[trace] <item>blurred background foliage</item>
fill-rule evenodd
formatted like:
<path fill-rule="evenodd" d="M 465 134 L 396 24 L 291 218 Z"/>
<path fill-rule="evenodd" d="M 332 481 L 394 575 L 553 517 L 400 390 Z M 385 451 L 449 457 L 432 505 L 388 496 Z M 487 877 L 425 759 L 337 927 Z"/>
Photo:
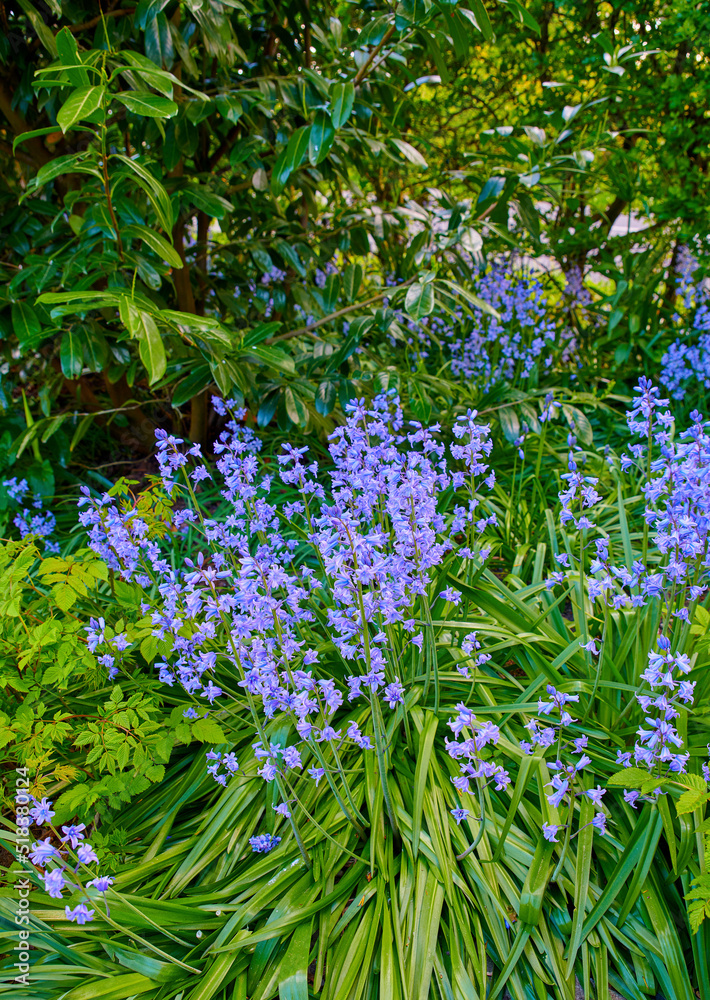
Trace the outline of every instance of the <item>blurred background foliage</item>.
<path fill-rule="evenodd" d="M 465 323 L 481 307 L 471 279 L 477 263 L 503 253 L 542 262 L 544 280 L 558 299 L 577 274 L 595 291 L 589 309 L 568 311 L 581 349 L 574 377 L 587 390 L 658 364 L 675 304 L 675 272 L 679 248 L 704 239 L 708 228 L 707 5 L 687 2 L 446 2 L 275 4 L 210 0 L 107 0 L 101 3 L 18 0 L 0 5 L 0 202 L 1 461 L 51 487 L 52 467 L 91 472 L 148 454 L 155 427 L 167 425 L 199 442 L 209 438 L 207 397 L 212 390 L 243 397 L 261 425 L 327 431 L 334 411 L 372 380 L 379 386 L 407 381 L 407 395 L 423 407 L 422 417 L 480 391 L 469 379 L 451 379 L 446 352 L 412 356 L 410 332 L 435 315 Z"/>

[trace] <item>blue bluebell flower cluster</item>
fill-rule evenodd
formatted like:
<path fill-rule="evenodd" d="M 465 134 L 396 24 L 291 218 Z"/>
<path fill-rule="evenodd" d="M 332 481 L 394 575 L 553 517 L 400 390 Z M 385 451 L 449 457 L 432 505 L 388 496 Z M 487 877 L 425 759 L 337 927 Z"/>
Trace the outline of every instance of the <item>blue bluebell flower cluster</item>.
<path fill-rule="evenodd" d="M 633 750 L 619 751 L 616 758 L 621 766 L 642 766 L 657 778 L 685 772 L 689 755 L 675 724 L 682 706 L 692 705 L 695 682 L 688 679 L 692 662 L 683 647 L 687 633 L 675 625 L 691 624 L 695 607 L 708 589 L 710 526 L 710 431 L 700 412 L 690 413 L 691 426 L 673 436 L 674 420 L 658 387 L 645 377 L 639 380 L 626 420 L 633 441 L 620 459 L 621 474 L 637 477 L 645 502 L 644 517 L 653 550 L 653 559 L 644 541 L 644 557 L 618 563 L 612 561 L 608 537 L 596 537 L 588 574 L 581 555 L 576 568 L 567 553 L 556 556 L 563 569 L 550 575 L 548 587 L 582 577 L 588 599 L 613 611 L 646 607 L 652 601 L 658 606 L 661 625 L 641 678 L 645 686 L 635 695 L 645 715 Z M 582 476 L 571 450 L 566 478 L 570 487 L 560 493 L 562 526 L 597 532 L 595 522 L 585 513 L 576 516 L 574 507 L 591 512 L 601 502 L 597 478 Z M 593 655 L 601 654 L 593 638 L 579 645 Z M 630 804 L 635 804 L 641 793 L 631 790 L 624 795 Z"/>
<path fill-rule="evenodd" d="M 453 553 L 465 563 L 486 561 L 491 551 L 482 538 L 496 520 L 480 496 L 495 484 L 487 460 L 491 450 L 490 430 L 471 410 L 455 422 L 449 457 L 438 426 L 405 421 L 397 396 L 385 392 L 369 403 L 359 399 L 349 405 L 346 422 L 330 436 L 331 468 L 325 476 L 306 449 L 285 445 L 274 466 L 259 461 L 260 440 L 244 425 L 244 412 L 217 398 L 213 403 L 227 424 L 215 446 L 215 469 L 206 466 L 198 448 L 158 430 L 157 456 L 165 496 L 163 520 L 148 522 L 138 501 L 82 495 L 80 520 L 88 531 L 90 545 L 122 579 L 135 581 L 152 595 L 141 608 L 157 639 L 167 642 L 173 653 L 155 665 L 162 683 L 181 686 L 194 700 L 218 710 L 229 704 L 248 710 L 254 726 L 254 753 L 262 779 L 277 782 L 282 799 L 279 816 L 294 821 L 286 804 L 286 787 L 295 772 L 329 784 L 350 821 L 359 822 L 340 757 L 347 748 L 383 750 L 383 709 L 399 710 L 408 691 L 400 665 L 406 649 L 418 670 L 431 601 L 439 596 L 456 604 L 462 595 L 453 588 L 432 592 L 433 572 Z M 107 647 L 105 663 L 112 672 L 114 654 L 128 647 L 129 638 L 110 634 L 101 620 L 92 620 L 86 631 L 93 649 Z M 177 569 L 165 552 L 175 531 L 193 531 L 200 551 Z M 240 767 L 232 751 L 209 751 L 208 772 L 224 786 Z M 216 483 L 229 510 L 225 517 L 208 516 L 198 496 L 204 482 Z M 291 721 L 293 738 L 288 745 L 267 741 L 264 727 L 281 712 Z M 502 771 L 468 755 L 465 773 L 498 778 Z M 346 667 L 343 681 L 332 668 L 333 656 Z M 441 499 L 452 494 L 459 498 L 450 512 Z M 467 666 L 481 666 L 488 657 L 480 652 Z M 266 841 L 257 840 L 253 850 L 265 850 Z M 321 622 L 327 626 L 328 643 L 324 643 Z"/>
<path fill-rule="evenodd" d="M 56 527 L 56 518 L 52 512 L 45 509 L 42 497 L 38 494 L 30 496 L 31 491 L 26 479 L 19 479 L 15 477 L 2 482 L 8 497 L 13 504 L 20 508 L 13 516 L 13 523 L 17 528 L 21 538 L 35 536 L 44 540 L 44 549 L 47 554 L 55 554 L 59 552 L 59 545 L 52 537 Z"/>
<path fill-rule="evenodd" d="M 552 363 L 551 347 L 558 335 L 557 322 L 550 309 L 548 299 L 539 278 L 517 270 L 507 261 L 487 265 L 474 274 L 473 293 L 494 308 L 499 317 L 477 310 L 468 331 L 464 333 L 454 327 L 449 344 L 452 374 L 481 384 L 484 391 L 499 381 L 514 381 L 527 378 L 538 364 L 547 369 Z"/>
<path fill-rule="evenodd" d="M 676 267 L 677 275 L 676 290 L 680 312 L 676 312 L 673 317 L 674 324 L 684 328 L 682 335 L 673 342 L 663 356 L 660 367 L 660 382 L 674 400 L 683 400 L 689 392 L 693 393 L 700 385 L 705 389 L 710 388 L 710 289 L 705 281 L 699 278 L 699 262 L 687 247 L 683 247 L 679 253 Z"/>
<path fill-rule="evenodd" d="M 73 907 L 65 904 L 65 915 L 67 919 L 81 925 L 94 920 L 95 909 L 90 907 L 92 900 L 86 890 L 93 889 L 104 900 L 107 914 L 111 914 L 105 897 L 114 881 L 112 876 L 103 875 L 88 866 L 99 864 L 99 859 L 94 848 L 86 839 L 84 823 L 62 825 L 61 835 L 56 831 L 61 847 L 55 847 L 49 837 L 33 843 L 28 857 L 33 864 L 44 871 L 43 878 L 45 890 L 52 899 L 62 899 L 66 890 L 70 895 L 79 894 L 84 898 Z M 27 824 L 42 827 L 50 825 L 55 814 L 52 808 L 52 802 L 44 798 L 40 800 L 33 799 L 33 806 L 28 810 Z M 86 875 L 93 876 L 87 880 Z"/>

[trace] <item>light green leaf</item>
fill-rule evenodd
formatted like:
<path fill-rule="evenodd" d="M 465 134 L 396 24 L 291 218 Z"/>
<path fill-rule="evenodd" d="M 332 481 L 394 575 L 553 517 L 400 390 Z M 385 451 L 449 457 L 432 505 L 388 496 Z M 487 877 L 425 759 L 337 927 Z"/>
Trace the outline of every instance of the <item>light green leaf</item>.
<path fill-rule="evenodd" d="M 420 284 L 416 283 L 407 290 L 405 301 L 405 308 L 409 316 L 416 320 L 420 319 L 432 313 L 434 308 L 435 300 L 433 287 L 431 283 Z"/>
<path fill-rule="evenodd" d="M 148 91 L 124 91 L 113 95 L 132 112 L 145 117 L 168 119 L 177 114 L 178 106 L 174 101 L 162 96 L 155 95 Z"/>
<path fill-rule="evenodd" d="M 195 721 L 192 727 L 192 731 L 193 737 L 201 742 L 216 744 L 227 742 L 227 739 L 220 725 L 215 720 L 202 718 Z"/>
<path fill-rule="evenodd" d="M 84 87 L 90 84 L 89 75 L 86 69 L 78 68 L 82 61 L 78 48 L 76 40 L 68 27 L 64 27 L 56 35 L 56 43 L 59 57 L 70 83 L 75 87 Z"/>
<path fill-rule="evenodd" d="M 128 298 L 123 297 L 120 304 L 120 311 L 121 319 L 128 329 L 132 337 L 139 339 L 139 351 L 140 357 L 149 375 L 150 384 L 156 382 L 164 375 L 167 365 L 165 350 L 159 330 L 155 321 L 149 312 L 137 308 Z"/>
<path fill-rule="evenodd" d="M 57 123 L 65 134 L 76 122 L 87 118 L 100 107 L 106 89 L 101 86 L 83 86 L 73 92 L 57 113 Z"/>
<path fill-rule="evenodd" d="M 612 775 L 607 782 L 607 787 L 641 788 L 644 783 L 648 781 L 650 776 L 647 770 L 634 767 L 629 767 Z"/>
<path fill-rule="evenodd" d="M 411 163 L 422 168 L 427 168 L 427 162 L 419 151 L 407 141 L 399 139 L 392 138 L 391 142 Z"/>
<path fill-rule="evenodd" d="M 308 1000 L 309 996 L 307 975 L 309 963 L 311 936 L 311 921 L 298 926 L 293 934 L 288 948 L 280 967 L 278 984 L 279 994 L 279 1000 Z"/>
<path fill-rule="evenodd" d="M 180 269 L 184 266 L 181 257 L 171 244 L 163 237 L 146 226 L 133 224 L 126 227 L 121 231 L 125 239 L 129 237 L 141 239 L 145 243 L 160 257 L 174 268 Z"/>

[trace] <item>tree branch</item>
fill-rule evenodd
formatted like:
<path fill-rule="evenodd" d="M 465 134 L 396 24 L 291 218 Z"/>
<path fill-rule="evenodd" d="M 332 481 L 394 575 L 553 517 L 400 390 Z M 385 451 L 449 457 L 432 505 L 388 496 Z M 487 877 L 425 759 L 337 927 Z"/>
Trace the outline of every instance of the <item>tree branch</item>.
<path fill-rule="evenodd" d="M 353 81 L 355 87 L 361 83 L 369 71 L 374 60 L 393 35 L 395 31 L 395 26 L 391 25 L 379 43 L 373 48 L 365 62 L 358 71 Z"/>
<path fill-rule="evenodd" d="M 7 120 L 14 134 L 18 136 L 28 131 L 32 131 L 35 126 L 30 125 L 12 106 L 12 96 L 6 89 L 4 83 L 0 81 L 0 110 Z M 41 166 L 49 162 L 52 157 L 38 136 L 26 142 L 25 148 L 30 150 L 35 161 Z"/>
<path fill-rule="evenodd" d="M 76 25 L 68 25 L 70 33 L 77 34 L 82 31 L 91 29 L 100 23 L 104 18 L 111 17 L 121 17 L 130 15 L 136 12 L 134 7 L 130 9 L 126 9 L 110 10 L 87 21 Z"/>
<path fill-rule="evenodd" d="M 308 326 L 289 331 L 285 333 L 266 340 L 265 344 L 270 345 L 302 335 L 310 335 L 312 331 L 338 318 L 351 312 L 365 307 L 383 299 L 388 296 L 413 284 L 416 280 L 416 276 L 399 285 L 389 288 L 366 300 L 343 308 L 327 316 Z"/>

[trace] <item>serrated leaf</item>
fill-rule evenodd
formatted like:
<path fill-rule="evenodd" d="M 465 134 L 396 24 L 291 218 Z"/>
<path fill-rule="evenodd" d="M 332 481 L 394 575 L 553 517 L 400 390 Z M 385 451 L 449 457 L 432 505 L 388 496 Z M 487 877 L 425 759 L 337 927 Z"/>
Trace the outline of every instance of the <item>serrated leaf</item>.
<path fill-rule="evenodd" d="M 60 609 L 67 612 L 76 602 L 78 596 L 75 590 L 66 583 L 62 583 L 53 588 L 53 596 Z"/>
<path fill-rule="evenodd" d="M 203 718 L 195 721 L 192 727 L 192 733 L 194 738 L 200 742 L 216 744 L 227 742 L 227 739 L 221 727 L 215 720 L 208 718 Z"/>
<path fill-rule="evenodd" d="M 633 789 L 642 787 L 643 784 L 649 780 L 649 771 L 634 767 L 629 767 L 614 774 L 607 780 L 607 787 L 621 787 Z"/>
<path fill-rule="evenodd" d="M 690 790 L 683 793 L 676 803 L 676 811 L 678 816 L 693 812 L 699 806 L 708 801 L 710 798 L 709 794 L 696 790 Z"/>

